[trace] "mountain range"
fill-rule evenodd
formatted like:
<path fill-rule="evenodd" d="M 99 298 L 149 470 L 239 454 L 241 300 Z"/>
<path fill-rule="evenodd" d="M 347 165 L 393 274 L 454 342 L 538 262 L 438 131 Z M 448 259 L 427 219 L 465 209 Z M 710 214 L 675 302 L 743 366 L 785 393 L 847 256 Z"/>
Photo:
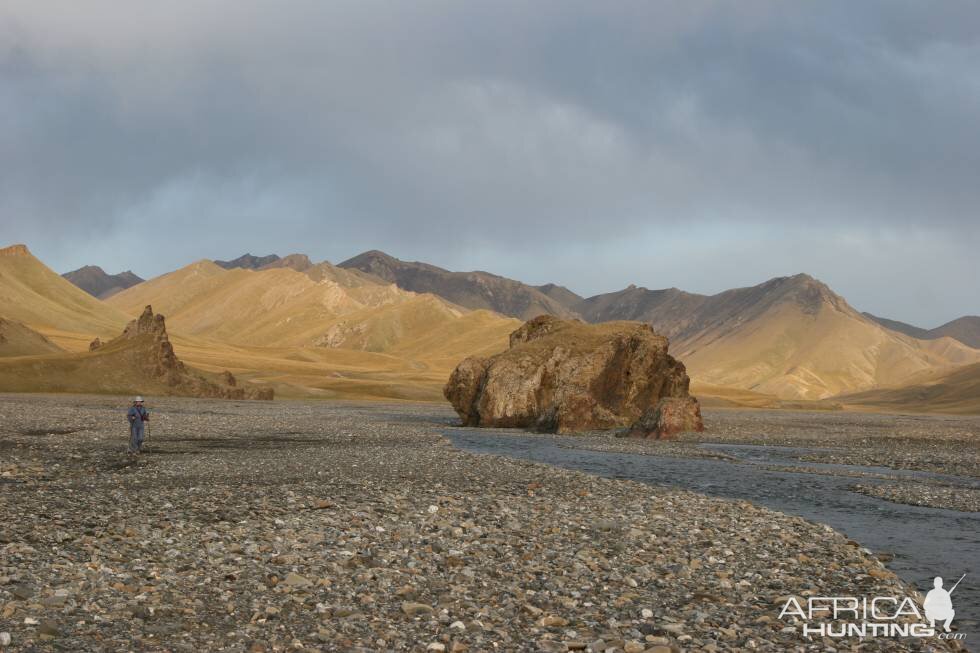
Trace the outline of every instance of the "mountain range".
<path fill-rule="evenodd" d="M 833 400 L 892 406 L 883 394 L 923 385 L 932 405 L 963 412 L 970 402 L 934 400 L 937 393 L 952 396 L 970 385 L 970 366 L 980 363 L 980 351 L 953 336 L 970 339 L 972 318 L 956 321 L 922 337 L 856 310 L 824 284 L 805 274 L 772 279 L 755 286 L 705 296 L 676 289 L 652 290 L 636 286 L 586 299 L 555 283 L 534 286 L 486 272 L 454 272 L 420 262 L 405 262 L 373 249 L 337 265 L 312 262 L 303 254 L 256 256 L 248 254 L 230 261 L 202 260 L 98 300 L 65 282 L 20 246 L 0 251 L 0 299 L 10 298 L 0 316 L 35 332 L 53 346 L 82 352 L 91 336 L 110 334 L 148 305 L 166 316 L 176 351 L 191 365 L 209 373 L 229 369 L 242 378 L 270 384 L 279 395 L 388 397 L 437 400 L 439 387 L 452 367 L 466 355 L 489 354 L 506 347 L 507 336 L 523 319 L 543 313 L 598 322 L 623 319 L 645 321 L 671 340 L 671 352 L 685 363 L 699 392 L 739 403 Z M 36 342 L 20 333 L 20 342 Z"/>
<path fill-rule="evenodd" d="M 560 317 L 578 317 L 574 312 L 539 289 L 517 281 L 482 271 L 464 272 L 453 272 L 421 262 L 405 262 L 376 250 L 371 250 L 340 263 L 338 267 L 359 270 L 409 291 L 437 295 L 466 308 L 492 310 L 501 314 L 527 320 L 541 314 L 548 314 Z"/>

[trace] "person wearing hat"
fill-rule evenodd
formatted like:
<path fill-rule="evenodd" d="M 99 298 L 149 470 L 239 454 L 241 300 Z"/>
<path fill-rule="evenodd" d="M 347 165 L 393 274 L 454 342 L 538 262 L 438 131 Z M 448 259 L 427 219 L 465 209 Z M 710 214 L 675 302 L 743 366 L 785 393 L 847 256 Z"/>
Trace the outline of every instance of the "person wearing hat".
<path fill-rule="evenodd" d="M 129 454 L 137 454 L 141 452 L 144 439 L 145 426 L 145 422 L 149 421 L 149 412 L 143 407 L 143 398 L 140 396 L 136 396 L 133 401 L 133 405 L 128 410 L 127 415 L 130 425 L 130 433 Z"/>

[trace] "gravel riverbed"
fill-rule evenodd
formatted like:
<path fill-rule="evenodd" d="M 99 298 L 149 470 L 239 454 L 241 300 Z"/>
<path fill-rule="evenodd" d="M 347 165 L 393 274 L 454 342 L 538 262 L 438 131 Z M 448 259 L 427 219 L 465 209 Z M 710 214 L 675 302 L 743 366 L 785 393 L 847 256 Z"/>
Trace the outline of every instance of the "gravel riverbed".
<path fill-rule="evenodd" d="M 980 490 L 975 489 L 926 483 L 905 482 L 900 484 L 860 485 L 853 486 L 854 491 L 895 502 L 913 505 L 942 508 L 967 512 L 980 512 Z"/>
<path fill-rule="evenodd" d="M 449 408 L 433 405 L 291 402 L 231 402 L 179 399 L 155 400 L 147 453 L 133 461 L 126 454 L 125 401 L 104 397 L 19 396 L 0 396 L 0 646 L 9 650 L 130 651 L 625 651 L 948 650 L 960 644 L 935 639 L 802 640 L 799 622 L 778 615 L 788 597 L 828 596 L 902 596 L 911 593 L 878 559 L 830 528 L 749 504 L 454 449 L 439 432 L 455 421 Z"/>

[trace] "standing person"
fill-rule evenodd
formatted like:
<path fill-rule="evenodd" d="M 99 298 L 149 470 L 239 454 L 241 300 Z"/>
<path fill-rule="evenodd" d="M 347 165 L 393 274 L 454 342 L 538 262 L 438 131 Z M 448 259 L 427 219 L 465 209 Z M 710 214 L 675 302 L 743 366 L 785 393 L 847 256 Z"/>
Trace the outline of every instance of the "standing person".
<path fill-rule="evenodd" d="M 140 396 L 136 396 L 133 401 L 133 405 L 128 409 L 127 416 L 130 426 L 130 433 L 129 454 L 135 454 L 141 453 L 144 438 L 145 426 L 145 422 L 149 421 L 149 413 L 143 405 L 143 398 Z"/>

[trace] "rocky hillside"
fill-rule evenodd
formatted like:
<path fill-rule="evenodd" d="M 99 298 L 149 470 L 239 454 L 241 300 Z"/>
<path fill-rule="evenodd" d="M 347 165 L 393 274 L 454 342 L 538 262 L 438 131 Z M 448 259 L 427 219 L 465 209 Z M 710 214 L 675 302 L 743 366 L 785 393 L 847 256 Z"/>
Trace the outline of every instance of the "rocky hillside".
<path fill-rule="evenodd" d="M 89 265 L 61 275 L 66 279 L 92 296 L 103 299 L 142 282 L 144 280 L 129 270 L 111 276 L 98 266 Z"/>
<path fill-rule="evenodd" d="M 215 260 L 214 263 L 220 267 L 227 269 L 239 268 L 246 269 L 258 269 L 276 262 L 280 260 L 280 256 L 273 254 L 262 256 L 255 256 L 250 253 L 248 253 L 231 260 Z"/>
<path fill-rule="evenodd" d="M 631 285 L 624 290 L 598 295 L 580 301 L 572 306 L 585 320 L 594 323 L 617 320 L 633 320 L 645 322 L 653 326 L 654 330 L 674 340 L 679 338 L 682 333 L 694 333 L 699 329 L 709 311 L 699 315 L 699 311 L 709 298 L 705 296 L 685 292 L 674 288 L 659 290 L 651 290 L 641 287 Z"/>
<path fill-rule="evenodd" d="M 406 290 L 421 293 L 431 293 L 466 308 L 492 310 L 501 314 L 526 320 L 544 314 L 562 317 L 574 317 L 575 313 L 539 289 L 517 281 L 486 272 L 453 272 L 425 263 L 403 261 L 373 249 L 341 263 L 339 267 L 359 270 L 373 275 Z"/>
<path fill-rule="evenodd" d="M 566 308 L 574 312 L 575 306 L 583 300 L 583 297 L 563 286 L 551 283 L 533 287 L 557 302 Z"/>
<path fill-rule="evenodd" d="M 302 272 L 310 269 L 315 266 L 306 254 L 291 254 L 275 260 L 259 267 L 258 269 L 263 269 L 288 268 Z"/>

